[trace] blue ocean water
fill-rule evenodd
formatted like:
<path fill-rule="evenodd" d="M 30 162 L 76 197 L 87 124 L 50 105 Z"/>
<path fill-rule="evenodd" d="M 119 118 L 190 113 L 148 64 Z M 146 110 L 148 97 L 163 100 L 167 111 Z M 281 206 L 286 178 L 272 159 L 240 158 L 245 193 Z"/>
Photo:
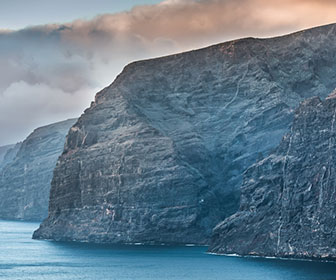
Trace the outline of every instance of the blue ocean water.
<path fill-rule="evenodd" d="M 278 260 L 254 258 L 245 258 L 217 256 L 206 254 L 206 247 L 173 247 L 151 246 L 104 246 L 87 244 L 59 243 L 47 241 L 37 241 L 31 239 L 32 232 L 38 227 L 38 223 L 0 221 L 0 279 L 17 280 L 65 279 L 69 280 L 100 279 L 124 280 L 128 279 L 137 280 L 167 279 L 182 280 L 186 279 L 199 280 L 213 279 L 228 280 L 332 280 L 336 280 L 336 264 L 304 261 Z"/>

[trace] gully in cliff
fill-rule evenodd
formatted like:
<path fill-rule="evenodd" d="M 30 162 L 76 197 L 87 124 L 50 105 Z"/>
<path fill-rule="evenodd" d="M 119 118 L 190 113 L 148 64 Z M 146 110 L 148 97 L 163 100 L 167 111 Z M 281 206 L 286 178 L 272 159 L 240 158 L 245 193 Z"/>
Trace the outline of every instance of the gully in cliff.
<path fill-rule="evenodd" d="M 222 254 L 231 254 L 294 258 L 310 258 L 328 260 L 336 260 L 336 238 L 335 234 L 336 220 L 336 191 L 335 187 L 336 179 L 336 102 L 335 92 L 323 101 L 317 97 L 304 101 L 296 111 L 294 119 L 290 132 L 284 136 L 279 146 L 269 156 L 254 164 L 245 172 L 243 181 L 240 208 L 238 212 L 224 221 L 215 228 L 210 248 L 210 252 Z"/>

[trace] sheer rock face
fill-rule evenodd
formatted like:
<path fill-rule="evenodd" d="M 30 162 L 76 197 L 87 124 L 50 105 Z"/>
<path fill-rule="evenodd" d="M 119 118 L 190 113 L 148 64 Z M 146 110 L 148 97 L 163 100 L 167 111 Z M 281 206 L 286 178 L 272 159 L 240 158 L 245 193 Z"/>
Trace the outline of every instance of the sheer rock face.
<path fill-rule="evenodd" d="M 57 159 L 62 152 L 64 145 L 66 135 L 70 127 L 75 123 L 75 119 L 65 121 L 53 124 L 36 129 L 33 133 L 29 135 L 23 143 L 20 143 L 8 150 L 3 160 L 7 162 L 0 170 L 0 219 L 12 219 L 31 220 L 42 221 L 48 214 L 48 201 L 51 181 L 53 172 Z"/>
<path fill-rule="evenodd" d="M 330 98 L 322 101 L 317 97 L 303 102 L 296 112 L 291 131 L 285 136 L 276 150 L 267 157 L 250 167 L 245 173 L 242 190 L 240 210 L 215 228 L 210 251 L 217 253 L 227 254 L 234 253 L 244 255 L 309 258 L 331 258 L 336 259 L 336 129 L 336 98 Z"/>
<path fill-rule="evenodd" d="M 99 242 L 192 243 L 207 244 L 213 227 L 239 208 L 239 191 L 243 171 L 259 157 L 278 145 L 292 121 L 293 111 L 303 99 L 318 94 L 325 97 L 335 87 L 336 75 L 336 26 L 331 25 L 269 40 L 249 38 L 225 43 L 199 50 L 151 60 L 136 62 L 128 65 L 112 84 L 96 95 L 95 101 L 69 132 L 64 151 L 55 169 L 50 199 L 49 216 L 35 233 L 34 238 Z"/>

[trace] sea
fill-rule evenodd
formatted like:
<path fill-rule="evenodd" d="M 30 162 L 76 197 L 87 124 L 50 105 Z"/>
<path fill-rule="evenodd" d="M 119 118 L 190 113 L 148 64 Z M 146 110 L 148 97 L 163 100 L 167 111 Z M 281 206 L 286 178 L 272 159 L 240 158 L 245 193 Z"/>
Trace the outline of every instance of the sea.
<path fill-rule="evenodd" d="M 40 225 L 36 223 L 9 221 L 0 221 L 0 279 L 13 280 L 66 280 L 110 280 L 166 280 L 204 280 L 208 279 L 229 280 L 336 280 L 336 263 L 311 261 L 284 260 L 229 256 L 220 256 L 207 254 L 207 247 L 191 246 L 161 246 L 125 245 L 121 246 L 86 244 L 88 243 L 65 243 L 35 240 L 31 238 L 34 230 Z"/>

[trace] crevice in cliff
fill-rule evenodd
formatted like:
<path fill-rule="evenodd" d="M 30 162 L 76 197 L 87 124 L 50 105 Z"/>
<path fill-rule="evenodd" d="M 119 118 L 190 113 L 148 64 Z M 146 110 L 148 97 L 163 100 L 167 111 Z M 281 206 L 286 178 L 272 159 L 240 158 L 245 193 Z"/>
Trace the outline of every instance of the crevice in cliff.
<path fill-rule="evenodd" d="M 247 63 L 246 69 L 245 72 L 244 72 L 242 77 L 238 80 L 236 90 L 234 95 L 232 99 L 223 107 L 222 111 L 225 111 L 237 98 L 239 94 L 240 90 L 241 83 L 243 82 L 247 75 L 249 70 L 249 65 L 251 64 Z"/>
<path fill-rule="evenodd" d="M 284 221 L 283 220 L 284 204 L 284 200 L 289 198 L 288 194 L 289 190 L 287 190 L 287 168 L 289 155 L 292 147 L 293 133 L 293 128 L 292 126 L 288 142 L 288 147 L 283 160 L 283 167 L 282 172 L 283 184 L 281 194 L 280 192 L 281 200 L 280 208 L 279 215 L 280 213 L 279 220 L 279 224 L 277 236 L 277 251 L 276 249 L 277 254 L 279 254 L 281 242 L 281 230 L 283 226 Z"/>

